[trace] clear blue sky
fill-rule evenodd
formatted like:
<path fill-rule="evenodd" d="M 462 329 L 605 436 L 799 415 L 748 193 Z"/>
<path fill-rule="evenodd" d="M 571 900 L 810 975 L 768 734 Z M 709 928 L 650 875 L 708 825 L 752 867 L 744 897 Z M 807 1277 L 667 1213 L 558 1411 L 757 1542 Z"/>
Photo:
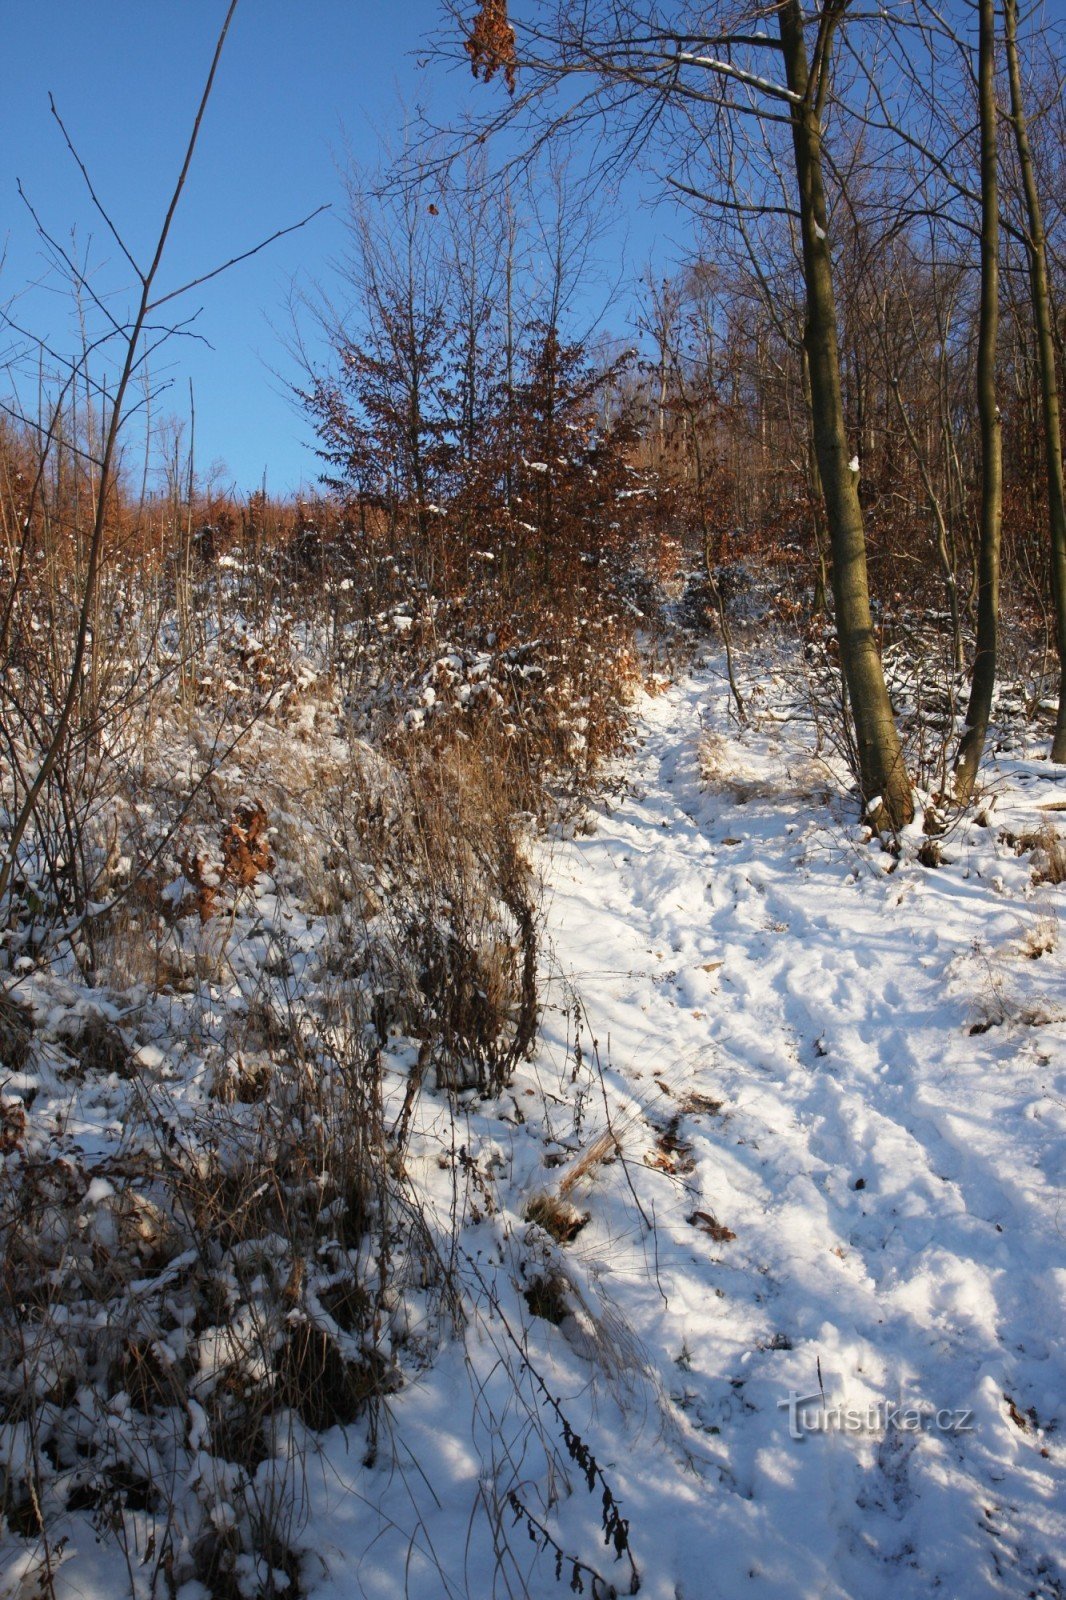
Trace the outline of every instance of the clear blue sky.
<path fill-rule="evenodd" d="M 200 274 L 327 201 L 335 210 L 189 297 L 187 309 L 204 308 L 195 326 L 213 348 L 180 341 L 164 357 L 172 385 L 160 408 L 186 415 L 189 378 L 194 383 L 198 466 L 224 460 L 228 480 L 247 490 L 263 478 L 279 493 L 313 482 L 317 471 L 307 426 L 285 389 L 297 372 L 282 346 L 290 281 L 323 279 L 342 244 L 340 168 L 348 153 L 373 164 L 380 140 L 398 128 L 402 105 L 448 105 L 468 92 L 469 77 L 417 56 L 420 41 L 442 22 L 437 0 L 243 0 L 236 14 L 163 276 L 167 287 Z M 0 128 L 0 231 L 7 255 L 0 277 L 0 304 L 16 299 L 12 313 L 71 349 L 73 322 L 69 299 L 49 289 L 24 289 L 44 273 L 43 251 L 15 188 L 18 178 L 49 229 L 69 243 L 71 227 L 97 267 L 100 287 L 129 286 L 130 274 L 90 204 L 48 107 L 49 90 L 119 229 L 142 257 L 154 237 L 178 166 L 225 6 L 224 0 L 37 0 L 37 4 L 4 7 L 5 77 Z M 650 248 L 646 226 L 634 272 Z"/>

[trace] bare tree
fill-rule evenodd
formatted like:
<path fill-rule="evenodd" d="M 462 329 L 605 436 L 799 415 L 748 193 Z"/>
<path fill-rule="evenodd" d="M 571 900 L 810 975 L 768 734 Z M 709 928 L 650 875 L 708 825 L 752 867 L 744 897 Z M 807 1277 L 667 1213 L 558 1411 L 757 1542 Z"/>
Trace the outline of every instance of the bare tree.
<path fill-rule="evenodd" d="M 1019 57 L 1017 0 L 1004 0 L 1004 38 L 1010 88 L 1011 115 L 1025 201 L 1028 229 L 1025 244 L 1029 267 L 1031 299 L 1036 338 L 1047 482 L 1051 580 L 1060 668 L 1057 721 L 1051 751 L 1052 760 L 1066 763 L 1066 496 L 1064 481 L 1059 394 L 1049 272 L 1044 222 L 1028 128 Z"/>
<path fill-rule="evenodd" d="M 28 759 L 20 755 L 12 728 L 4 729 L 14 784 L 0 869 L 0 903 L 8 893 L 18 866 L 22 844 L 54 787 L 66 792 L 78 785 L 77 769 L 100 759 L 99 679 L 101 670 L 100 586 L 108 555 L 108 537 L 121 474 L 123 430 L 143 402 L 136 396 L 139 383 L 147 386 L 151 358 L 159 346 L 186 326 L 168 322 L 166 309 L 188 291 L 212 279 L 311 219 L 281 229 L 238 255 L 170 290 L 160 287 L 161 270 L 238 0 L 230 0 L 220 27 L 179 170 L 147 264 L 139 263 L 104 205 L 54 103 L 51 110 L 95 208 L 134 278 L 134 309 L 126 321 L 115 317 L 72 252 L 52 236 L 24 194 L 39 236 L 73 284 L 79 307 L 90 303 L 102 322 L 102 332 L 92 339 L 84 332 L 81 353 L 62 359 L 44 341 L 29 341 L 40 363 L 55 359 L 60 371 L 55 401 L 39 423 L 12 407 L 7 408 L 36 439 L 36 461 L 29 493 L 23 502 L 16 544 L 9 548 L 10 577 L 0 619 L 5 690 L 33 750 Z M 19 607 L 37 518 L 53 467 L 61 473 L 68 456 L 80 469 L 75 492 L 89 501 L 87 517 L 75 516 L 77 596 L 68 654 L 57 658 L 57 669 L 40 699 L 39 716 L 24 718 L 25 697 L 9 667 L 8 648 Z M 65 421 L 82 392 L 85 397 L 81 435 L 74 425 L 63 449 Z M 114 372 L 104 379 L 94 376 L 94 361 L 116 352 Z M 7 329 L 27 338 L 7 315 Z M 72 829 L 69 808 L 63 808 L 68 834 Z M 67 847 L 76 855 L 78 840 L 70 837 Z M 80 529 L 88 523 L 87 537 L 81 542 Z"/>
<path fill-rule="evenodd" d="M 977 383 L 982 473 L 977 635 L 969 701 L 955 769 L 956 796 L 965 803 L 971 797 L 986 740 L 996 676 L 998 642 L 1002 503 L 1002 430 L 997 396 L 996 367 L 999 326 L 999 197 L 997 111 L 995 81 L 995 0 L 979 0 L 978 82 L 981 154 L 981 291 Z"/>
<path fill-rule="evenodd" d="M 783 128 L 791 137 L 792 200 L 783 209 L 798 220 L 806 305 L 805 348 L 809 365 L 814 439 L 832 557 L 832 578 L 842 667 L 855 724 L 859 787 L 875 824 L 899 828 L 913 816 L 913 798 L 880 660 L 871 611 L 857 459 L 848 439 L 843 403 L 825 167 L 824 124 L 831 92 L 834 36 L 845 19 L 849 0 L 828 0 L 808 17 L 796 0 L 776 5 L 777 38 L 765 31 L 760 7 L 737 14 L 723 5 L 678 11 L 667 21 L 655 7 L 604 0 L 575 9 L 549 0 L 521 27 L 508 16 L 503 0 L 484 0 L 471 24 L 464 24 L 465 47 L 476 75 L 502 74 L 514 97 L 506 112 L 487 119 L 490 127 L 525 118 L 527 134 L 536 143 L 596 122 L 607 127 L 613 161 L 628 159 L 668 128 L 706 161 L 730 146 L 740 125 L 755 125 L 764 141 Z M 777 203 L 756 197 L 750 201 L 723 183 L 711 192 L 697 186 L 674 175 L 674 189 L 705 203 L 722 216 L 759 214 Z M 767 57 L 777 60 L 785 81 L 766 75 Z M 573 90 L 576 81 L 589 84 L 587 92 Z M 777 145 L 770 164 L 782 159 Z"/>

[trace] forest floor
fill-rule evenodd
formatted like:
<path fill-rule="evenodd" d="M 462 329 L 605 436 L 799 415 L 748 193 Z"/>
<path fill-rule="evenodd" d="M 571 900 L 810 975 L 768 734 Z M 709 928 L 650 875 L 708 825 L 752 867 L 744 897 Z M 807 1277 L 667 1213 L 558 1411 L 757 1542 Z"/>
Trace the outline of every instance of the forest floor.
<path fill-rule="evenodd" d="M 720 673 L 708 666 L 643 702 L 625 794 L 594 809 L 585 833 L 554 846 L 548 868 L 555 996 L 542 1057 L 515 1086 L 514 1105 L 544 1109 L 497 1141 L 499 1210 L 469 1250 L 501 1308 L 530 1273 L 530 1233 L 559 1288 L 561 1323 L 530 1317 L 520 1346 L 595 1454 L 625 1515 L 643 1593 L 663 1600 L 1062 1596 L 1066 1245 L 1066 998 L 1059 887 L 1041 883 L 1002 835 L 1037 830 L 1063 799 L 1062 777 L 1038 759 L 1001 757 L 986 773 L 988 828 L 967 822 L 945 841 L 939 869 L 919 865 L 917 830 L 895 860 L 851 822 L 804 729 L 774 715 L 774 684 L 752 700 L 753 726 L 737 730 Z M 416 1594 L 566 1593 L 520 1519 L 505 1558 L 476 1492 L 505 1467 L 522 1494 L 545 1474 L 537 1428 L 559 1432 L 527 1377 L 520 1379 L 538 1426 L 509 1392 L 518 1349 L 487 1323 L 391 1406 L 395 1453 L 358 1516 L 344 1517 L 344 1448 L 328 1449 L 319 1523 L 330 1596 Z M 572 1490 L 549 1509 L 553 1535 L 626 1593 L 630 1573 L 587 1542 L 599 1501 L 566 1459 Z M 568 1246 L 521 1224 L 531 1195 L 546 1183 L 543 1140 L 563 1165 L 565 1197 L 589 1220 Z M 610 1127 L 614 1160 L 586 1162 L 590 1145 Z M 797 1414 L 802 1439 L 790 1438 L 789 1395 L 808 1398 Z M 585 1084 L 585 1114 L 573 1128 L 573 1094 Z M 584 1033 L 575 1072 L 574 996 Z M 381 1517 L 371 1545 L 363 1518 Z M 594 1053 L 602 1072 L 582 1078 Z"/>
<path fill-rule="evenodd" d="M 285 1529 L 305 1593 L 328 1600 L 634 1593 L 665 1600 L 910 1600 L 1064 1596 L 1066 1219 L 1066 954 L 1053 850 L 1017 852 L 1016 842 L 1044 836 L 1066 800 L 1061 772 L 1022 746 L 989 762 L 982 806 L 942 840 L 939 867 L 922 866 L 917 826 L 892 856 L 860 825 L 772 674 L 749 693 L 750 726 L 736 726 L 718 661 L 706 661 L 637 704 L 635 749 L 577 827 L 537 848 L 545 886 L 545 1010 L 541 1048 L 495 1101 L 425 1090 L 415 1105 L 405 1176 L 422 1207 L 421 1223 L 456 1291 L 456 1338 L 412 1291 L 396 1307 L 405 1379 L 383 1406 L 376 1440 L 365 1421 L 314 1435 L 294 1423 L 288 1435 L 302 1487 Z M 70 1077 L 43 1067 L 35 1118 L 90 1175 L 131 1138 L 130 1084 L 104 1071 Z M 136 1592 L 142 1569 L 85 1510 L 69 1512 L 51 1586 L 58 1600 Z M 146 1011 L 138 1061 L 160 1078 L 175 1116 L 204 1073 L 193 1026 L 173 998 Z M 282 917 L 310 975 L 317 923 L 285 905 L 268 881 L 248 913 L 260 933 Z M 36 978 L 28 987 L 45 1042 L 79 997 Z M 389 1124 L 401 1107 L 414 1053 L 398 1042 L 385 1061 Z M 0 1594 L 31 1593 L 25 1547 L 0 1553 Z M 94 1178 L 82 1205 L 107 1207 L 109 1183 Z M 237 928 L 233 960 L 263 963 Z M 224 1529 L 226 1492 L 214 1486 L 211 1516 Z M 178 1600 L 207 1600 L 198 1582 L 183 1584 Z M 194 1473 L 175 1493 L 207 1494 Z M 250 1568 L 242 1592 L 268 1592 Z"/>

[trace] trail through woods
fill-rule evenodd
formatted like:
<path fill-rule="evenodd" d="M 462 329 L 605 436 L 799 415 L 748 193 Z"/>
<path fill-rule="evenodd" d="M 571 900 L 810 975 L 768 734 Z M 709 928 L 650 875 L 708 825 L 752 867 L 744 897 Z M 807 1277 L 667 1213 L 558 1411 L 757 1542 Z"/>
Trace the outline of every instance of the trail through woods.
<path fill-rule="evenodd" d="M 897 861 L 870 838 L 791 713 L 789 679 L 764 674 L 743 734 L 730 723 L 725 678 L 713 659 L 637 706 L 637 743 L 608 791 L 565 836 L 537 847 L 546 886 L 543 1041 L 498 1099 L 449 1098 L 429 1081 L 415 1100 L 402 1162 L 406 1211 L 394 1218 L 387 1340 L 400 1370 L 374 1440 L 364 1419 L 312 1435 L 291 1414 L 271 1413 L 272 1450 L 243 1489 L 239 1468 L 203 1451 L 202 1407 L 225 1376 L 221 1336 L 200 1345 L 186 1410 L 172 1413 L 192 1465 L 170 1484 L 177 1540 L 204 1504 L 223 1533 L 250 1494 L 267 1532 L 234 1569 L 245 1594 L 287 1593 L 290 1577 L 263 1564 L 281 1548 L 304 1593 L 322 1600 L 425 1600 L 640 1592 L 657 1600 L 1062 1599 L 1066 1244 L 1066 1005 L 1060 886 L 1048 881 L 1049 858 L 1015 843 L 1056 819 L 1062 778 L 1023 744 L 988 768 L 982 809 L 944 837 L 939 868 L 920 865 L 921 832 L 910 830 Z M 34 1136 L 58 1141 L 70 1171 L 116 1172 L 152 1134 L 133 1113 L 151 1081 L 173 1124 L 193 1139 L 211 1097 L 203 1051 L 226 1020 L 179 993 L 144 1004 L 136 1076 L 65 1067 L 63 1039 L 94 993 L 45 974 L 30 985 L 39 1021 Z M 145 1513 L 126 1511 L 129 1561 L 92 1509 L 68 1505 L 55 1531 L 55 1600 L 147 1592 L 155 1551 Z M 231 955 L 234 998 L 263 980 L 264 951 L 285 936 L 293 991 L 312 1019 L 331 992 L 315 955 L 322 923 L 287 903 L 274 876 L 251 888 Z M 417 1047 L 396 1037 L 383 1055 L 384 1127 L 401 1117 Z M 33 1541 L 8 1535 L 0 1565 L 0 1595 L 22 1597 L 36 1584 Z M 115 1249 L 112 1183 L 92 1181 L 79 1225 Z M 123 1394 L 100 1411 L 112 1445 L 152 1461 Z M 0 1444 L 13 1461 L 25 1435 L 8 1429 Z M 327 1329 L 336 1326 L 310 1290 L 308 1304 Z M 178 1600 L 209 1600 L 196 1582 Z"/>
<path fill-rule="evenodd" d="M 809 730 L 784 719 L 780 686 L 769 683 L 752 732 L 730 729 L 725 685 L 713 665 L 644 702 L 625 793 L 597 808 L 585 832 L 554 847 L 548 869 L 553 973 L 546 1049 L 514 1091 L 516 1126 L 471 1119 L 468 1136 L 494 1141 L 500 1209 L 465 1247 L 494 1303 L 528 1326 L 518 1345 L 594 1452 L 624 1512 L 644 1594 L 670 1599 L 1061 1596 L 1063 1345 L 1066 1012 L 1058 929 L 1060 888 L 1039 884 L 1001 834 L 1034 826 L 1060 793 L 1046 764 L 1019 759 L 992 772 L 991 828 L 969 824 L 945 842 L 945 865 L 931 871 L 914 860 L 920 835 L 906 839 L 900 863 L 867 841 L 809 749 Z M 560 1429 L 514 1346 L 490 1317 L 392 1408 L 402 1473 L 387 1469 L 379 1509 L 393 1519 L 354 1567 L 368 1594 L 388 1595 L 402 1557 L 412 1594 L 439 1593 L 442 1569 L 458 1594 L 568 1592 L 523 1520 L 507 1516 L 493 1539 L 477 1486 L 513 1484 L 557 1539 L 627 1593 L 629 1570 L 602 1549 L 597 1502 L 562 1451 L 565 1479 L 546 1466 Z M 557 1244 L 522 1219 L 541 1186 L 565 1195 L 589 1220 L 571 1244 Z M 515 1294 L 540 1271 L 556 1275 L 562 1322 L 529 1315 Z M 789 1394 L 818 1397 L 801 1411 L 803 1440 L 790 1438 Z M 573 995 L 583 1013 L 575 1059 Z"/>
<path fill-rule="evenodd" d="M 991 775 L 993 828 L 969 827 L 946 842 L 940 870 L 919 866 L 909 840 L 898 866 L 845 820 L 798 728 L 776 718 L 772 684 L 754 735 L 730 732 L 721 678 L 705 672 L 645 703 L 630 795 L 555 858 L 552 922 L 561 963 L 585 998 L 618 1107 L 640 1104 L 644 1118 L 623 1142 L 646 1211 L 656 1219 L 656 1280 L 645 1277 L 647 1244 L 619 1247 L 590 1190 L 593 1223 L 579 1241 L 633 1321 L 672 1402 L 710 1461 L 698 1473 L 710 1491 L 692 1548 L 677 1551 L 678 1592 L 688 1596 L 1061 1594 L 1055 1558 L 1063 1550 L 1062 1419 L 1066 1142 L 1060 887 L 1035 886 L 999 833 L 1033 827 L 1062 793 L 1044 763 L 1005 762 Z M 852 1435 L 830 1410 L 838 1402 L 861 1412 L 891 1402 L 971 1413 L 966 1432 L 892 1426 Z M 825 1392 L 808 1416 L 833 1430 L 790 1441 L 782 1399 Z M 718 1243 L 708 1218 L 737 1236 Z M 665 1559 L 664 1523 L 651 1540 Z"/>

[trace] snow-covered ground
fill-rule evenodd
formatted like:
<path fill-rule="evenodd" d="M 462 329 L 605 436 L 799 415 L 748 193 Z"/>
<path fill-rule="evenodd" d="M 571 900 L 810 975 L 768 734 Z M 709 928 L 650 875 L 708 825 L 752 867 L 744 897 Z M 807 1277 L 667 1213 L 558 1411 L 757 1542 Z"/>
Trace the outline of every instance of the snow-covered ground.
<path fill-rule="evenodd" d="M 765 712 L 754 731 L 729 730 L 722 679 L 708 669 L 643 702 L 629 794 L 599 808 L 589 832 L 553 848 L 549 924 L 557 975 L 547 1051 L 515 1089 L 514 1107 L 539 1106 L 578 1165 L 544 1168 L 544 1122 L 470 1127 L 497 1147 L 499 1211 L 464 1248 L 516 1337 L 491 1312 L 427 1376 L 392 1402 L 393 1453 L 367 1476 L 336 1441 L 316 1505 L 328 1595 L 555 1594 L 572 1580 L 508 1517 L 509 1557 L 484 1507 L 511 1480 L 557 1538 L 627 1593 L 631 1569 L 596 1545 L 601 1484 L 588 1491 L 520 1350 L 594 1452 L 625 1516 L 643 1594 L 663 1599 L 1062 1596 L 1065 1498 L 1063 1292 L 1066 1287 L 1066 1008 L 1058 888 L 1040 884 L 999 834 L 1037 825 L 1063 797 L 1061 778 L 1042 762 L 1013 761 L 989 772 L 992 828 L 968 824 L 946 840 L 939 870 L 917 864 L 918 832 L 895 861 L 849 822 L 797 729 Z M 521 1220 L 529 1196 L 578 1171 L 566 1195 L 590 1220 L 570 1245 L 558 1245 Z M 540 1256 L 560 1275 L 572 1313 L 558 1325 L 528 1314 L 522 1331 L 512 1287 Z M 609 1123 L 620 1146 L 582 1172 L 581 1155 Z M 561 1455 L 570 1481 L 546 1494 L 545 1451 Z M 573 995 L 583 1004 L 582 1065 L 574 1071 Z M 789 1395 L 811 1398 L 790 1438 Z M 573 1095 L 585 1095 L 580 1129 L 573 1125 Z M 602 1073 L 587 1074 L 595 1038 Z"/>
<path fill-rule="evenodd" d="M 446 1097 L 427 1089 L 418 1104 L 405 1175 L 463 1299 L 463 1330 L 452 1338 L 410 1291 L 396 1309 L 407 1381 L 387 1403 L 374 1450 L 363 1423 L 313 1438 L 291 1425 L 292 1448 L 304 1452 L 307 1495 L 291 1537 L 314 1600 L 425 1600 L 640 1592 L 657 1600 L 928 1600 L 1007 1596 L 1062 1600 L 1066 1242 L 1066 993 L 1061 896 L 1007 840 L 1052 823 L 1066 796 L 1060 770 L 1021 756 L 989 768 L 984 811 L 946 836 L 939 868 L 919 865 L 917 829 L 895 859 L 857 826 L 771 680 L 746 731 L 730 723 L 725 685 L 713 661 L 642 703 L 625 785 L 592 809 L 577 835 L 545 845 L 547 1005 L 542 1049 L 495 1103 L 464 1097 L 454 1121 Z M 54 1595 L 103 1600 L 141 1581 L 81 1512 L 67 1518 Z M 17 1595 L 26 1550 L 12 1540 L 0 1555 L 0 1594 Z M 389 1091 L 400 1104 L 411 1056 L 396 1048 Z M 178 1600 L 207 1600 L 203 1586 L 185 1583 Z M 267 893 L 257 915 L 282 915 Z M 179 1095 L 180 1049 L 168 1077 Z"/>

